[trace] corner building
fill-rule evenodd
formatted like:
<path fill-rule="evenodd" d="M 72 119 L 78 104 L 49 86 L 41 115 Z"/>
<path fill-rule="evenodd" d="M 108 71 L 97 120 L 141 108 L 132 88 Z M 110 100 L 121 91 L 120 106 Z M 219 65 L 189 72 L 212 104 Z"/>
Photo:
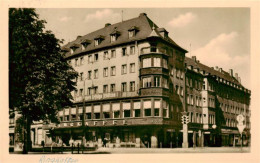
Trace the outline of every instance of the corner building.
<path fill-rule="evenodd" d="M 182 147 L 182 133 L 181 112 L 188 111 L 190 118 L 190 122 L 188 126 L 189 146 L 210 146 L 221 140 L 220 145 L 227 144 L 235 139 L 233 131 L 238 131 L 235 127 L 235 112 L 221 112 L 221 108 L 227 105 L 236 108 L 248 110 L 250 93 L 234 78 L 230 81 L 217 73 L 210 73 L 217 71 L 200 64 L 196 60 L 185 57 L 186 50 L 179 46 L 169 37 L 166 29 L 160 28 L 148 18 L 145 13 L 141 13 L 138 17 L 115 24 L 107 24 L 103 28 L 83 36 L 78 36 L 76 40 L 69 43 L 61 48 L 66 60 L 79 74 L 77 81 L 77 90 L 71 93 L 74 98 L 74 106 L 58 112 L 60 124 L 56 125 L 43 125 L 46 135 L 45 140 L 46 144 L 53 142 L 58 143 L 62 142 L 69 146 L 72 142 L 83 144 L 87 146 L 96 146 L 101 147 L 106 142 L 106 147 L 145 147 L 149 148 L 166 147 Z M 233 93 L 236 102 L 232 99 L 227 98 L 225 94 L 227 89 Z M 232 86 L 219 82 L 220 78 L 229 83 L 236 83 Z M 213 130 L 212 125 L 217 123 L 217 130 Z M 51 138 L 50 133 L 54 133 L 55 138 Z M 218 117 L 222 118 L 218 123 Z M 222 129 L 224 122 L 226 126 Z M 248 118 L 248 128 L 250 123 Z"/>

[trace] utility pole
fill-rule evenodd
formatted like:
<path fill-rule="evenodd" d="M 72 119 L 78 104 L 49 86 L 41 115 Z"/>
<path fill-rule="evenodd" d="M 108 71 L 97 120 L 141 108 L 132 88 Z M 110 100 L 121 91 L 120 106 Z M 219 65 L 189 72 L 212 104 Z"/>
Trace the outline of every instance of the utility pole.
<path fill-rule="evenodd" d="M 186 106 L 186 76 L 187 70 L 184 64 L 184 95 L 183 104 L 184 110 L 183 108 L 184 112 L 183 110 L 182 115 L 183 133 L 183 140 L 182 147 L 184 148 L 188 148 L 188 128 L 189 118 Z"/>

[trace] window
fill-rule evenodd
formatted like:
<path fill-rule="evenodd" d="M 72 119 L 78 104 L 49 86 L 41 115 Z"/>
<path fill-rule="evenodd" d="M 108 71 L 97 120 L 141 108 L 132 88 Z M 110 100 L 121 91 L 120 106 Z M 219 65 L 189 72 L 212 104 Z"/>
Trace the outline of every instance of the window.
<path fill-rule="evenodd" d="M 108 85 L 103 85 L 103 93 L 107 93 L 108 91 Z"/>
<path fill-rule="evenodd" d="M 75 67 L 79 66 L 78 65 L 78 59 L 75 59 Z"/>
<path fill-rule="evenodd" d="M 89 55 L 88 58 L 88 63 L 92 63 L 93 62 L 92 59 L 92 55 Z"/>
<path fill-rule="evenodd" d="M 103 112 L 103 116 L 105 119 L 110 118 L 110 113 L 108 112 Z"/>
<path fill-rule="evenodd" d="M 165 101 L 163 101 L 163 117 L 164 117 L 168 118 L 169 116 L 168 117 L 169 108 L 168 103 Z"/>
<path fill-rule="evenodd" d="M 134 115 L 132 116 L 136 117 L 140 117 L 140 112 L 141 114 L 140 109 L 140 101 L 135 101 L 134 104 L 134 109 L 133 107 L 134 111 Z"/>
<path fill-rule="evenodd" d="M 130 49 L 130 53 L 131 55 L 135 54 L 135 46 L 131 46 Z"/>
<path fill-rule="evenodd" d="M 135 63 L 131 63 L 130 66 L 130 73 L 134 73 L 135 71 Z"/>
<path fill-rule="evenodd" d="M 130 110 L 124 110 L 124 117 L 130 117 Z"/>
<path fill-rule="evenodd" d="M 121 69 L 122 74 L 126 74 L 127 72 L 127 65 L 125 64 L 123 65 L 122 66 L 122 71 Z"/>
<path fill-rule="evenodd" d="M 180 86 L 180 95 L 183 96 L 184 95 L 184 91 L 182 86 Z"/>
<path fill-rule="evenodd" d="M 162 84 L 164 88 L 168 88 L 168 80 L 167 79 L 163 77 L 162 80 Z"/>
<path fill-rule="evenodd" d="M 111 50 L 111 58 L 115 58 L 116 56 L 116 50 Z"/>
<path fill-rule="evenodd" d="M 83 89 L 80 89 L 80 96 L 83 96 Z"/>
<path fill-rule="evenodd" d="M 88 71 L 88 79 L 90 80 L 92 75 L 92 71 Z"/>
<path fill-rule="evenodd" d="M 189 104 L 194 105 L 194 102 L 193 95 L 190 95 L 190 101 L 191 103 Z"/>
<path fill-rule="evenodd" d="M 94 79 L 98 79 L 98 69 L 95 69 L 94 72 Z"/>
<path fill-rule="evenodd" d="M 80 81 L 83 81 L 83 72 L 81 72 L 80 75 Z"/>
<path fill-rule="evenodd" d="M 179 78 L 180 76 L 180 70 L 176 69 L 176 77 Z"/>
<path fill-rule="evenodd" d="M 95 54 L 94 57 L 94 61 L 97 62 L 98 60 L 98 54 Z"/>
<path fill-rule="evenodd" d="M 159 76 L 155 76 L 154 79 L 154 87 L 161 87 L 161 80 L 160 82 L 161 78 Z"/>
<path fill-rule="evenodd" d="M 114 111 L 114 118 L 119 118 L 120 116 L 120 111 L 118 110 L 116 111 Z"/>
<path fill-rule="evenodd" d="M 161 58 L 155 57 L 154 60 L 154 67 L 161 67 Z"/>
<path fill-rule="evenodd" d="M 130 82 L 130 89 L 131 93 L 133 91 L 135 91 L 135 81 L 131 81 L 133 82 Z"/>
<path fill-rule="evenodd" d="M 143 88 L 146 88 L 151 87 L 151 77 L 144 77 L 143 80 Z"/>
<path fill-rule="evenodd" d="M 71 120 L 76 120 L 76 115 L 71 115 Z"/>
<path fill-rule="evenodd" d="M 179 86 L 177 85 L 175 86 L 176 94 L 180 95 L 179 94 Z"/>
<path fill-rule="evenodd" d="M 97 86 L 93 88 L 93 90 L 94 92 L 92 93 L 97 94 L 98 92 L 98 87 Z"/>
<path fill-rule="evenodd" d="M 116 40 L 117 39 L 115 34 L 114 34 L 110 36 L 111 40 L 111 42 L 115 42 Z"/>
<path fill-rule="evenodd" d="M 115 84 L 111 84 L 110 87 L 110 92 L 115 92 Z"/>
<path fill-rule="evenodd" d="M 94 119 L 100 119 L 100 113 L 94 113 Z"/>
<path fill-rule="evenodd" d="M 162 62 L 163 60 L 163 68 L 167 68 L 166 69 L 168 68 L 168 64 L 166 59 L 163 58 Z"/>
<path fill-rule="evenodd" d="M 107 67 L 103 69 L 103 77 L 107 77 L 108 75 L 108 68 Z"/>
<path fill-rule="evenodd" d="M 130 102 L 124 102 L 122 103 L 123 111 L 123 117 L 130 117 Z"/>
<path fill-rule="evenodd" d="M 88 95 L 92 95 L 92 88 L 90 87 L 88 87 Z"/>
<path fill-rule="evenodd" d="M 106 118 L 110 118 L 110 104 L 103 104 L 103 117 Z"/>
<path fill-rule="evenodd" d="M 151 101 L 144 101 L 144 115 L 147 116 L 151 116 Z"/>
<path fill-rule="evenodd" d="M 116 67 L 114 66 L 112 67 L 111 68 L 111 76 L 115 76 L 116 74 Z"/>
<path fill-rule="evenodd" d="M 135 30 L 131 30 L 130 32 L 129 30 L 129 38 L 136 36 L 135 35 Z"/>
<path fill-rule="evenodd" d="M 126 48 L 122 48 L 122 56 L 126 56 L 127 54 Z"/>
<path fill-rule="evenodd" d="M 84 63 L 84 57 L 81 57 L 80 60 L 80 65 L 83 65 Z"/>
<path fill-rule="evenodd" d="M 70 121 L 69 115 L 67 115 L 64 117 L 64 121 Z"/>
<path fill-rule="evenodd" d="M 159 114 L 160 108 L 160 104 L 161 104 L 160 100 L 155 100 L 154 103 L 154 116 L 160 116 L 160 112 Z"/>
<path fill-rule="evenodd" d="M 143 68 L 150 67 L 151 67 L 151 58 L 147 58 L 143 59 Z"/>
<path fill-rule="evenodd" d="M 183 79 L 184 75 L 184 74 L 181 70 L 180 72 L 180 79 Z"/>
<path fill-rule="evenodd" d="M 121 90 L 122 92 L 126 92 L 127 90 L 127 84 L 128 83 L 124 82 L 121 84 Z"/>
<path fill-rule="evenodd" d="M 94 44 L 96 46 L 100 45 L 100 44 L 102 40 L 100 39 L 95 39 Z"/>
<path fill-rule="evenodd" d="M 105 50 L 103 58 L 105 60 L 109 59 L 109 55 L 107 50 L 106 52 Z"/>

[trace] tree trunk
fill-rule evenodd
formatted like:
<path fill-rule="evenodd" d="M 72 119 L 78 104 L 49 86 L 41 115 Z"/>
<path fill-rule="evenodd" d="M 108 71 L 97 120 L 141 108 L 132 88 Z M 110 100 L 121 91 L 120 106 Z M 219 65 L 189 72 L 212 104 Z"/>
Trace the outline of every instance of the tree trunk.
<path fill-rule="evenodd" d="M 23 154 L 28 154 L 28 152 L 32 149 L 31 134 L 31 122 L 29 118 L 29 116 L 24 115 L 25 119 L 24 124 L 24 134 L 23 132 L 24 136 L 24 143 Z"/>

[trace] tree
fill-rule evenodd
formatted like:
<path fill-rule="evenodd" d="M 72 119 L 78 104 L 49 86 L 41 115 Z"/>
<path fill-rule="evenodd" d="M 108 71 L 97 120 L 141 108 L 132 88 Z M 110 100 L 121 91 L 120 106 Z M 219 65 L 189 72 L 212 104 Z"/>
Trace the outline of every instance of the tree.
<path fill-rule="evenodd" d="M 34 9 L 20 9 L 11 8 L 9 11 L 9 108 L 13 110 L 16 109 L 23 115 L 26 131 L 25 140 L 25 154 L 29 148 L 30 150 L 30 127 L 33 121 L 37 121 L 41 120 L 45 121 L 58 122 L 57 115 L 58 111 L 67 106 L 72 105 L 72 97 L 71 92 L 75 89 L 77 73 L 65 60 L 60 49 L 61 40 L 57 39 L 51 31 L 45 30 L 45 20 L 39 20 L 39 16 Z"/>

